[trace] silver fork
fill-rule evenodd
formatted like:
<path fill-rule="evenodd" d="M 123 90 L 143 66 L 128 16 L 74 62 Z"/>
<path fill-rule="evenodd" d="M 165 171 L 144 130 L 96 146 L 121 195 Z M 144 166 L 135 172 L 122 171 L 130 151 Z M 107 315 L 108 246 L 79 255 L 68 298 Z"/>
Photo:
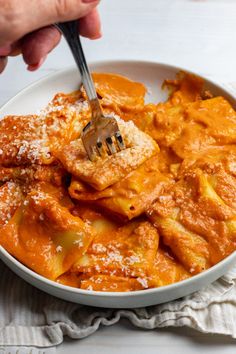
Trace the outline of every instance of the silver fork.
<path fill-rule="evenodd" d="M 84 128 L 81 136 L 84 147 L 91 162 L 95 159 L 97 152 L 101 157 L 106 152 L 109 154 L 113 154 L 117 152 L 117 147 L 119 151 L 126 148 L 118 126 L 116 119 L 112 117 L 104 115 L 99 101 L 91 75 L 89 71 L 80 40 L 78 32 L 78 21 L 71 21 L 64 23 L 54 24 L 63 34 L 71 50 L 79 70 L 81 77 L 83 86 L 86 92 L 90 106 L 92 115 L 92 119 Z"/>

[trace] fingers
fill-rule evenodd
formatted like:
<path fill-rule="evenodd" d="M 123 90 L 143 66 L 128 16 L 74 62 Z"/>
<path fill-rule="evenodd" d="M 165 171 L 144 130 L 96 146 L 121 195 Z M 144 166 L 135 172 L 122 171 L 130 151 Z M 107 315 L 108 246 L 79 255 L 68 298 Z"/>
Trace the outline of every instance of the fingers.
<path fill-rule="evenodd" d="M 57 45 L 60 41 L 61 36 L 58 30 L 54 26 L 49 26 L 31 33 L 23 38 L 21 42 L 21 49 L 24 60 L 28 65 L 28 70 L 33 71 L 38 69 L 42 65 L 46 58 L 47 54 L 51 52 Z M 99 15 L 96 9 L 94 9 L 86 16 L 79 21 L 80 34 L 91 39 L 96 39 L 101 37 L 101 25 Z"/>
<path fill-rule="evenodd" d="M 20 2 L 16 0 L 0 0 L 1 15 L 0 20 L 0 46 L 4 45 L 9 42 L 13 42 L 22 37 L 28 33 L 40 28 L 45 27 L 54 23 L 78 19 L 84 17 L 94 9 L 98 4 L 100 0 L 52 0 L 48 1 L 42 0 L 21 0 Z"/>
<path fill-rule="evenodd" d="M 12 48 L 10 44 L 7 44 L 1 47 L 0 48 L 0 58 L 1 56 L 5 56 L 9 55 L 10 51 L 11 53 L 11 48 Z"/>
<path fill-rule="evenodd" d="M 7 64 L 7 57 L 1 57 L 0 55 L 0 75 L 2 73 L 5 68 Z"/>
<path fill-rule="evenodd" d="M 99 15 L 95 7 L 99 4 L 99 0 L 53 0 L 46 2 L 43 0 L 22 0 L 20 3 L 15 0 L 10 0 L 6 2 L 4 0 L 0 0 L 1 15 L 0 20 L 0 73 L 5 68 L 7 61 L 6 56 L 14 56 L 22 53 L 24 59 L 28 66 L 28 70 L 32 71 L 38 69 L 42 64 L 46 58 L 48 53 L 60 42 L 60 33 L 52 26 L 48 26 L 32 32 L 35 29 L 51 23 L 60 22 L 80 18 L 80 35 L 93 39 L 101 38 L 101 27 Z M 20 41 L 17 39 L 23 37 Z"/>
<path fill-rule="evenodd" d="M 15 56 L 22 53 L 24 60 L 28 66 L 28 70 L 33 71 L 38 69 L 42 65 L 46 58 L 48 53 L 59 43 L 61 35 L 52 25 L 51 27 L 47 27 L 34 32 L 27 35 L 20 40 L 14 43 L 0 47 L 1 68 L 2 72 L 6 63 L 6 58 L 3 57 L 11 56 Z"/>
<path fill-rule="evenodd" d="M 45 56 L 41 58 L 38 62 L 39 63 L 33 64 L 31 64 L 27 66 L 27 70 L 31 71 L 35 71 L 41 67 L 45 60 L 46 60 L 47 56 Z"/>
<path fill-rule="evenodd" d="M 21 40 L 17 41 L 13 43 L 12 42 L 11 48 L 11 52 L 10 50 L 9 56 L 16 56 L 22 53 L 21 46 Z"/>
<path fill-rule="evenodd" d="M 8 44 L 2 47 L 0 47 L 0 74 L 3 72 L 7 64 L 8 60 L 7 56 L 10 55 L 12 56 L 20 54 L 21 50 L 20 49 L 19 44 L 17 41 L 16 43 L 9 45 L 11 44 Z"/>
<path fill-rule="evenodd" d="M 92 9 L 96 7 L 99 3 L 101 1 L 97 0 L 56 0 L 52 1 L 52 7 L 51 11 L 48 15 L 47 21 L 51 23 L 59 22 L 63 22 L 76 19 L 81 18 L 85 16 L 92 11 Z"/>
<path fill-rule="evenodd" d="M 98 9 L 93 9 L 89 14 L 84 17 L 80 19 L 79 24 L 79 29 L 80 33 L 82 36 L 87 37 L 91 39 L 97 39 L 101 37 L 101 24 L 99 14 L 97 10 Z"/>
<path fill-rule="evenodd" d="M 27 35 L 22 39 L 22 43 L 21 47 L 22 53 L 24 60 L 28 65 L 28 69 L 31 71 L 38 69 L 42 64 L 46 58 L 47 54 L 51 52 L 57 45 L 60 41 L 61 36 L 58 30 L 52 26 L 46 27 Z"/>

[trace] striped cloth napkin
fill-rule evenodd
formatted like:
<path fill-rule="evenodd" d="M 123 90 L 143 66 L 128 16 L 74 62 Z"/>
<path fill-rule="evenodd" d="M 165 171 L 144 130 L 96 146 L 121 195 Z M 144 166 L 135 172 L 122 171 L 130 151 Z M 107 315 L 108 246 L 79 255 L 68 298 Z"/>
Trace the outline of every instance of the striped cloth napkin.
<path fill-rule="evenodd" d="M 56 354 L 56 346 L 63 342 L 64 334 L 74 339 L 81 339 L 90 335 L 99 329 L 100 325 L 108 326 L 116 323 L 122 318 L 128 318 L 133 325 L 141 328 L 150 329 L 172 326 L 179 327 L 186 326 L 205 333 L 228 335 L 236 339 L 236 266 L 227 274 L 209 286 L 189 296 L 164 304 L 140 309 L 120 310 L 94 308 L 62 301 L 44 293 L 26 283 L 14 274 L 0 261 L 0 353 L 15 354 Z M 236 91 L 236 84 L 232 83 L 223 86 L 235 95 Z"/>
<path fill-rule="evenodd" d="M 121 310 L 94 308 L 63 301 L 46 294 L 26 283 L 13 273 L 0 261 L 0 352 L 7 346 L 7 354 L 55 354 L 57 345 L 62 343 L 64 334 L 75 339 L 80 339 L 92 334 L 99 329 L 100 325 L 108 326 L 118 322 L 122 318 L 127 318 L 135 326 L 148 329 L 171 326 L 187 326 L 206 333 L 224 334 L 236 338 L 236 266 L 226 275 L 202 290 L 191 295 L 169 303 L 139 309 Z"/>

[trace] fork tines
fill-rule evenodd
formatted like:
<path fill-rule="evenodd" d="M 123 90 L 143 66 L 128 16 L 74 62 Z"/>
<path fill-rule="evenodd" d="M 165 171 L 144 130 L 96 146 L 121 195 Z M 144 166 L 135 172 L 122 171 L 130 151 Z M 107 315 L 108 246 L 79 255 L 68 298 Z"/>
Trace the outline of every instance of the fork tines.
<path fill-rule="evenodd" d="M 97 154 L 103 157 L 106 153 L 110 155 L 114 154 L 118 151 L 125 149 L 125 144 L 123 140 L 122 136 L 115 118 L 106 117 L 102 116 L 100 121 L 95 124 L 91 122 L 88 123 L 83 130 L 81 138 L 85 149 L 87 153 L 90 160 L 93 161 L 95 160 Z"/>

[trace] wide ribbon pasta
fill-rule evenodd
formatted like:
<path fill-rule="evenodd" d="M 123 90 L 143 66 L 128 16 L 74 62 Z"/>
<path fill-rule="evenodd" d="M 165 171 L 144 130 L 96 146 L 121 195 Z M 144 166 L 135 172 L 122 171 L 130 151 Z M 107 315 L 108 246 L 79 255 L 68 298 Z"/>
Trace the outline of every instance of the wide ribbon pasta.
<path fill-rule="evenodd" d="M 179 73 L 175 80 L 166 80 L 162 87 L 168 90 L 169 96 L 165 102 L 145 103 L 146 87 L 142 84 L 112 73 L 93 73 L 99 100 L 105 114 L 115 117 L 127 148 L 112 155 L 104 154 L 92 162 L 88 158 L 81 140 L 82 129 L 92 118 L 84 89 L 68 93 L 58 93 L 44 109 L 33 115 L 4 117 L 0 122 L 0 245 L 21 262 L 36 272 L 59 283 L 88 290 L 115 292 L 133 291 L 168 285 L 185 279 L 206 270 L 236 250 L 236 112 L 224 97 L 213 97 L 210 91 L 205 91 L 203 80 L 190 74 Z"/>

